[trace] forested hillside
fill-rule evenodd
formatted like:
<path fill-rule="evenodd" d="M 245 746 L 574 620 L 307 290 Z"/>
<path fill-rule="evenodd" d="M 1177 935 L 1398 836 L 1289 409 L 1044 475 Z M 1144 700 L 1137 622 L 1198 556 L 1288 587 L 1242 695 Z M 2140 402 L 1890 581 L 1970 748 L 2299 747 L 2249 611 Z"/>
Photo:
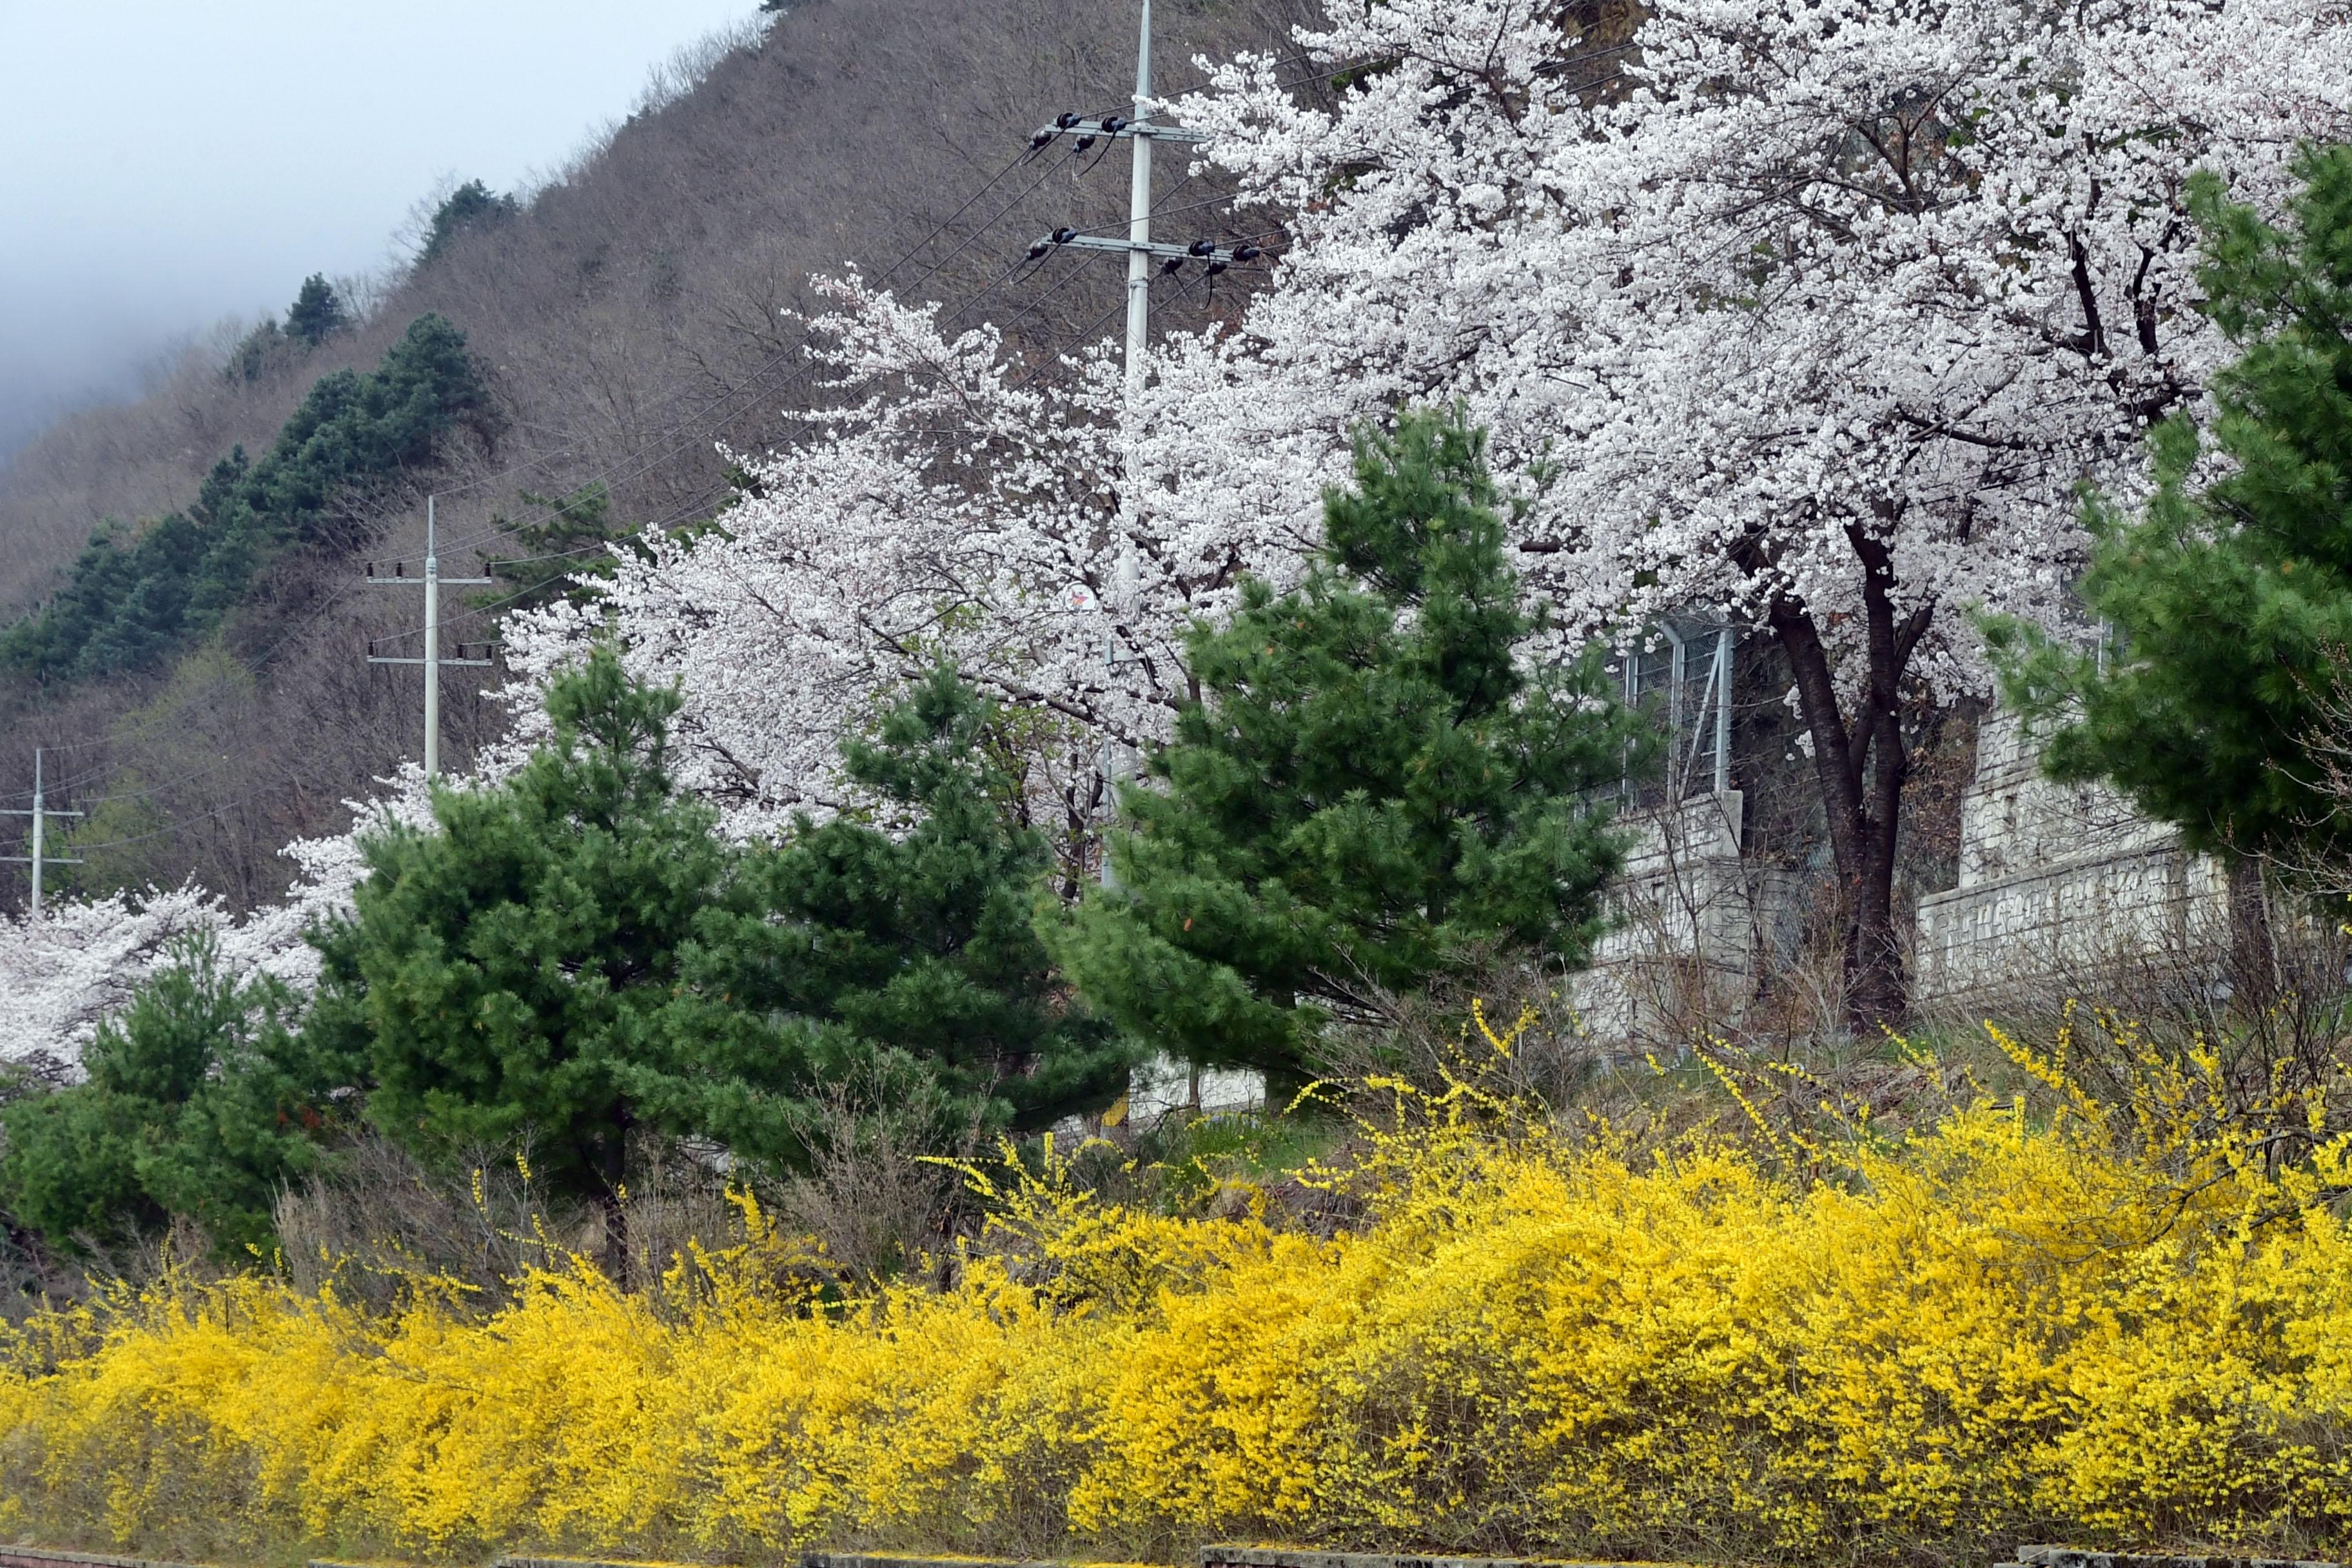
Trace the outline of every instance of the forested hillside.
<path fill-rule="evenodd" d="M 490 638 L 500 599 L 594 556 L 601 533 L 704 519 L 730 494 L 726 448 L 757 453 L 815 395 L 798 348 L 810 275 L 850 270 L 951 309 L 974 297 L 1037 359 L 1111 327 L 1120 295 L 1116 259 L 1056 258 L 1041 272 L 1023 254 L 1034 236 L 1062 223 L 1106 229 L 1125 217 L 1125 152 L 1066 150 L 1014 167 L 1034 129 L 1055 113 L 1119 106 L 1132 88 L 1132 16 L 1069 0 L 810 0 L 656 71 L 642 110 L 590 142 L 548 185 L 516 194 L 460 183 L 427 205 L 404 270 L 325 297 L 311 285 L 278 321 L 223 329 L 158 374 L 144 399 L 64 420 L 0 469 L 1 794 L 30 791 L 35 747 L 48 748 L 49 805 L 81 807 L 84 889 L 195 878 L 243 905 L 273 893 L 289 875 L 278 847 L 342 824 L 343 800 L 419 750 L 417 672 L 363 662 L 372 638 L 413 655 L 419 608 L 412 593 L 360 586 L 365 559 L 422 556 L 424 495 L 437 492 L 446 574 L 474 575 L 485 554 L 504 560 L 499 590 L 445 608 L 450 641 Z M 1286 43 L 1300 0 L 1171 0 L 1157 17 L 1161 81 L 1172 91 L 1198 81 L 1192 57 Z M 1215 180 L 1163 157 L 1160 203 L 1171 237 L 1225 236 L 1235 222 Z M 445 704 L 444 758 L 457 766 L 503 724 L 503 713 L 453 675 Z M 1245 284 L 1184 300 L 1181 326 L 1234 308 Z M 397 410 L 396 382 L 415 391 L 427 351 L 440 356 L 425 404 Z M 0 906 L 22 900 L 21 868 L 8 870 Z"/>

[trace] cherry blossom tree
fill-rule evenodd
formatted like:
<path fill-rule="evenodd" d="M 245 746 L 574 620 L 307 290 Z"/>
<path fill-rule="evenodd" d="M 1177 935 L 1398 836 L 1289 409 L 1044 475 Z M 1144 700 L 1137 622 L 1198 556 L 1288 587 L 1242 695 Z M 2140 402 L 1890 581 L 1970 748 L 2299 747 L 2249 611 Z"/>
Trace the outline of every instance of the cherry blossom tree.
<path fill-rule="evenodd" d="M 1825 804 L 1847 941 L 1851 1016 L 1860 1026 L 1900 1016 L 1904 992 L 1892 882 L 1915 706 L 1990 689 L 1969 611 L 1982 607 L 2061 626 L 2084 543 L 2074 495 L 2084 479 L 2130 489 L 2148 423 L 2194 401 L 2228 347 L 2198 310 L 2186 178 L 2211 167 L 2241 199 L 2274 213 L 2299 140 L 2352 134 L 2352 14 L 2337 0 L 1653 0 L 1636 32 L 1557 0 L 1332 0 L 1328 26 L 1299 41 L 1349 82 L 1328 110 L 1298 104 L 1268 57 L 1238 60 L 1177 107 L 1250 196 L 1293 213 L 1293 244 L 1237 331 L 1171 342 L 1128 434 L 1148 475 L 1149 538 L 1303 530 L 1353 421 L 1408 401 L 1463 400 L 1525 482 L 1517 540 L 1570 638 L 1628 637 L 1664 612 L 1704 609 L 1763 635 L 1784 662 Z"/>
<path fill-rule="evenodd" d="M 294 842 L 283 851 L 299 868 L 287 898 L 237 918 L 221 897 L 194 886 L 119 893 L 100 900 L 54 900 L 40 919 L 0 917 L 0 1059 L 53 1076 L 74 1076 L 80 1054 L 104 1018 L 126 1005 L 138 987 L 171 963 L 175 939 L 204 930 L 215 934 L 223 973 L 240 981 L 271 974 L 307 994 L 318 979 L 319 953 L 303 940 L 310 925 L 350 910 L 352 890 L 364 869 L 357 837 L 388 819 L 425 826 L 431 821 L 420 770 L 410 769 L 375 801 L 350 803 L 356 822 L 350 833 Z"/>
<path fill-rule="evenodd" d="M 779 831 L 797 810 L 821 817 L 850 800 L 838 748 L 922 671 L 949 661 L 1032 727 L 1031 810 L 1055 835 L 1067 879 L 1085 869 L 1119 752 L 1161 736 L 1188 689 L 1179 650 L 1192 616 L 1219 613 L 1246 573 L 1286 584 L 1297 574 L 1315 528 L 1287 515 L 1255 531 L 1214 518 L 1154 534 L 1134 584 L 1118 580 L 1121 371 L 1102 344 L 1061 364 L 1022 364 L 991 325 L 945 338 L 931 308 L 907 305 L 853 279 L 824 283 L 840 308 L 812 324 L 836 407 L 810 417 L 802 441 L 767 455 L 736 457 L 746 489 L 711 528 L 684 535 L 648 534 L 593 601 L 559 604 L 523 618 L 508 632 L 510 655 L 528 677 L 515 707 L 529 711 L 535 685 L 606 635 L 617 636 L 633 675 L 683 688 L 672 739 L 681 781 L 723 808 L 728 831 L 746 837 Z"/>

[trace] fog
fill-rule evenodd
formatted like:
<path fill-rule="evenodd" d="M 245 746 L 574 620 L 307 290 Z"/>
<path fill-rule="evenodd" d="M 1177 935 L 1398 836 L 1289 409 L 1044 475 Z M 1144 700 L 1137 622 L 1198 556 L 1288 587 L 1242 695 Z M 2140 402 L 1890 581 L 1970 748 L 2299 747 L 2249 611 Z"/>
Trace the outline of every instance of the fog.
<path fill-rule="evenodd" d="M 756 0 L 418 0 L 388 6 L 320 5 L 314 0 L 219 0 L 203 6 L 136 0 L 103 6 L 0 0 L 0 460 L 59 411 L 136 391 L 143 365 L 226 318 L 282 311 L 306 276 L 373 273 L 395 258 L 397 234 L 415 203 L 448 181 L 476 178 L 506 191 L 550 173 L 600 124 L 628 113 L 657 65 L 709 32 L 757 15 Z"/>

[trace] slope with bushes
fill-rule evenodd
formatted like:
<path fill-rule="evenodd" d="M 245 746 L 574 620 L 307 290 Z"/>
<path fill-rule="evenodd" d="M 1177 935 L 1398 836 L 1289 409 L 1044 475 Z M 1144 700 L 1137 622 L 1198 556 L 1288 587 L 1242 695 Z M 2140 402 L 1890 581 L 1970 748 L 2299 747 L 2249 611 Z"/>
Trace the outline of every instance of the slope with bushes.
<path fill-rule="evenodd" d="M 462 419 L 486 426 L 491 416 L 479 367 L 467 353 L 464 333 L 430 313 L 415 321 L 371 374 L 333 371 L 320 378 L 257 462 L 239 446 L 213 468 L 193 504 L 127 534 L 120 527 L 95 537 L 76 561 L 69 580 L 40 610 L 0 635 L 0 665 L 42 683 L 143 670 L 243 608 L 255 579 L 287 547 L 330 541 L 335 514 L 365 499 L 360 491 L 404 489 L 411 470 L 434 466 L 443 437 Z"/>

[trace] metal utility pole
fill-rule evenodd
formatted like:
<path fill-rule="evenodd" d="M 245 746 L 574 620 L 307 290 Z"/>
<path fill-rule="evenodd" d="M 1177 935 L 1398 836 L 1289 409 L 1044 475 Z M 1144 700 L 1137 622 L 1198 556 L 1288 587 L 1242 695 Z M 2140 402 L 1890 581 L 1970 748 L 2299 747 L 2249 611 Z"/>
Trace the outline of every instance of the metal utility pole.
<path fill-rule="evenodd" d="M 13 808 L 0 814 L 28 816 L 32 819 L 30 854 L 25 857 L 0 857 L 5 862 L 30 865 L 30 910 L 33 920 L 40 918 L 43 894 L 43 873 L 45 865 L 78 865 L 85 863 L 81 858 L 48 857 L 45 854 L 45 822 L 47 817 L 82 817 L 82 812 L 50 810 L 45 805 L 42 749 L 36 748 L 36 779 L 31 809 Z"/>
<path fill-rule="evenodd" d="M 427 496 L 427 541 L 422 578 L 410 578 L 404 574 L 404 563 L 395 562 L 393 576 L 378 575 L 375 563 L 369 563 L 368 584 L 377 585 L 423 585 L 425 592 L 424 654 L 422 658 L 378 656 L 371 649 L 368 660 L 371 664 L 422 665 L 425 672 L 424 713 L 424 772 L 428 782 L 438 776 L 439 674 L 442 666 L 487 667 L 493 662 L 487 656 L 491 644 L 482 644 L 484 658 L 465 658 L 466 644 L 459 644 L 459 657 L 444 659 L 439 649 L 439 588 L 444 581 L 438 573 L 436 498 Z M 451 585 L 489 585 L 493 578 L 446 579 Z"/>
<path fill-rule="evenodd" d="M 1255 245 L 1222 248 L 1203 239 L 1188 246 L 1155 245 L 1150 237 L 1152 151 L 1156 142 L 1197 145 L 1210 139 L 1202 132 L 1153 122 L 1149 116 L 1151 89 L 1151 3 L 1141 0 L 1136 81 L 1129 116 L 1091 120 L 1067 113 L 1037 132 L 1031 144 L 1041 149 L 1064 132 L 1076 135 L 1080 151 L 1100 137 L 1129 140 L 1132 145 L 1129 228 L 1124 240 L 1081 234 L 1071 228 L 1059 228 L 1030 247 L 1031 257 L 1041 257 L 1056 247 L 1126 252 L 1129 258 L 1124 370 L 1129 400 L 1140 390 L 1146 364 L 1152 262 L 1160 261 L 1161 272 L 1173 272 L 1190 261 L 1202 262 L 1212 276 L 1262 254 Z M 1133 618 L 1139 574 L 1138 557 L 1140 520 L 1140 475 L 1130 450 L 1122 494 L 1120 545 L 1114 584 L 1114 608 L 1122 618 Z"/>

